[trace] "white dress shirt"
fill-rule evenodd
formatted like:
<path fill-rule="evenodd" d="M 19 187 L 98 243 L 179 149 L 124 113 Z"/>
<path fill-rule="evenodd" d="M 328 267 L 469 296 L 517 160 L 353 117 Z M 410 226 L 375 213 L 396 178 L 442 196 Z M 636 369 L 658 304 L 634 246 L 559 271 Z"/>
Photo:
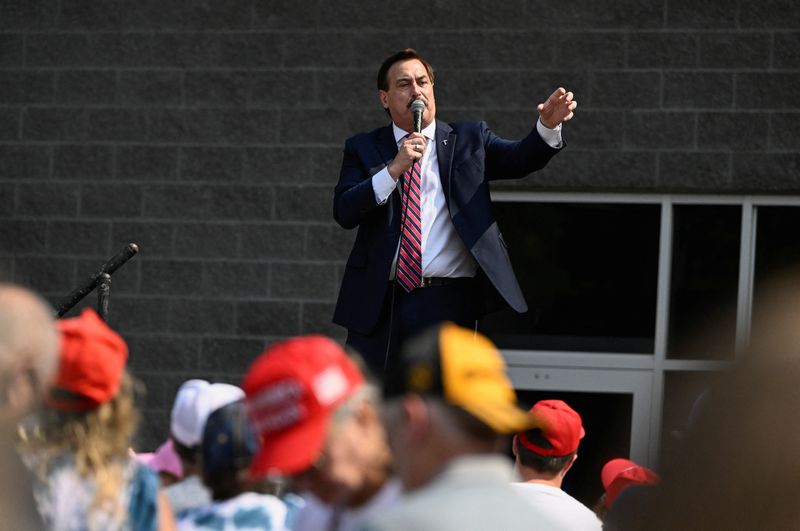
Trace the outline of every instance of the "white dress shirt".
<path fill-rule="evenodd" d="M 435 140 L 436 124 L 435 120 L 421 131 L 427 140 L 420 166 L 421 182 L 422 262 L 422 277 L 474 277 L 478 265 L 457 234 L 449 214 L 441 184 Z M 397 182 L 391 177 L 386 166 L 372 177 L 373 190 L 377 204 L 384 204 L 397 186 Z M 562 144 L 560 123 L 554 130 L 547 128 L 537 121 L 537 130 L 544 141 L 552 147 L 557 148 Z M 401 141 L 409 134 L 393 123 L 393 133 L 399 149 Z M 395 265 L 393 265 L 390 278 L 394 277 Z"/>

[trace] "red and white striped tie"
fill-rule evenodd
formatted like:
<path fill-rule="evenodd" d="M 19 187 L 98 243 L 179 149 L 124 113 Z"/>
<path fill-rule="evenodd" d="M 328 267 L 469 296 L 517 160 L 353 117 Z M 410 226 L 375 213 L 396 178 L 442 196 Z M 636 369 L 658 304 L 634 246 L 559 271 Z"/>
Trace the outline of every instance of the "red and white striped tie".
<path fill-rule="evenodd" d="M 421 206 L 421 186 L 420 161 L 415 161 L 411 168 L 405 172 L 403 177 L 402 226 L 401 240 L 397 263 L 397 279 L 406 292 L 410 292 L 421 285 L 422 271 L 421 243 L 422 239 Z"/>

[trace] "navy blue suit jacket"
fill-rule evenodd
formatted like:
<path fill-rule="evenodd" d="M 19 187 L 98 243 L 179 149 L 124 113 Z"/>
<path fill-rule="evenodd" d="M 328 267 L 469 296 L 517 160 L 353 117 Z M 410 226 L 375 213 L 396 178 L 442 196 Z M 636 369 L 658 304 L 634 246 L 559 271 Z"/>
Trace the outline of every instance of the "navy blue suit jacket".
<path fill-rule="evenodd" d="M 485 299 L 484 311 L 496 306 L 491 302 L 499 294 L 515 311 L 524 312 L 527 306 L 511 266 L 506 245 L 492 213 L 489 186 L 490 180 L 521 178 L 543 167 L 559 149 L 552 148 L 543 141 L 535 128 L 521 141 L 505 140 L 492 133 L 484 122 L 468 122 L 448 124 L 437 121 L 435 139 L 441 183 L 451 219 L 459 236 L 479 265 L 479 274 Z M 370 178 L 389 164 L 398 152 L 391 125 L 348 138 L 345 145 L 342 167 L 334 195 L 334 218 L 345 229 L 358 228 L 357 236 L 347 262 L 333 319 L 335 323 L 362 334 L 369 334 L 374 330 L 387 292 L 388 282 L 400 235 L 401 202 L 398 191 L 393 192 L 384 205 L 377 204 Z"/>

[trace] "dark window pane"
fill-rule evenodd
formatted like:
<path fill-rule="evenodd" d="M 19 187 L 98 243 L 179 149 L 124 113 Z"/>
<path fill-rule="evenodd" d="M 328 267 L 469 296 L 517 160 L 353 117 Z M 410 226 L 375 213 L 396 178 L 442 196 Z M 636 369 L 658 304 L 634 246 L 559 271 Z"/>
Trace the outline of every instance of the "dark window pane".
<path fill-rule="evenodd" d="M 757 219 L 753 307 L 753 335 L 763 332 L 756 329 L 763 321 L 761 317 L 764 292 L 769 280 L 782 273 L 800 268 L 800 207 L 764 207 L 760 206 L 757 210 Z"/>
<path fill-rule="evenodd" d="M 507 243 L 514 268 L 530 310 L 523 315 L 507 309 L 485 317 L 480 329 L 486 333 L 502 348 L 631 353 L 652 353 L 654 344 L 660 205 L 519 203 L 503 202 L 496 204 L 496 216 Z"/>
<path fill-rule="evenodd" d="M 741 222 L 741 207 L 733 205 L 676 205 L 673 209 L 673 238 L 668 357 L 684 359 L 725 359 L 732 354 L 735 341 Z"/>
<path fill-rule="evenodd" d="M 665 469 L 670 467 L 681 454 L 681 444 L 693 422 L 699 413 L 714 381 L 718 376 L 718 372 L 708 371 L 667 371 L 664 376 L 664 395 L 661 440 L 661 449 L 660 468 Z"/>

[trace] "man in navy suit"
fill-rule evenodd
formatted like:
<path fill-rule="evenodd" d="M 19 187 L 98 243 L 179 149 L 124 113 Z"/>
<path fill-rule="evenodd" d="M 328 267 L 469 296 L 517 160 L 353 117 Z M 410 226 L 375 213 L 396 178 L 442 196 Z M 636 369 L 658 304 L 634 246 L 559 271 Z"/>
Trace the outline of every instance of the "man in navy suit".
<path fill-rule="evenodd" d="M 572 119 L 576 104 L 572 93 L 560 87 L 538 108 L 539 119 L 530 133 L 520 141 L 503 140 L 490 131 L 485 122 L 444 123 L 435 119 L 434 74 L 432 66 L 410 48 L 388 57 L 379 69 L 377 81 L 380 101 L 393 123 L 346 140 L 340 177 L 334 193 L 334 218 L 345 229 L 359 228 L 345 269 L 333 321 L 348 329 L 347 344 L 362 354 L 370 369 L 379 377 L 393 366 L 401 342 L 423 329 L 445 320 L 473 329 L 481 316 L 507 304 L 520 313 L 528 309 L 513 271 L 503 237 L 492 215 L 489 180 L 521 178 L 543 167 L 564 146 L 560 131 L 562 122 Z M 409 225 L 420 225 L 416 240 L 420 247 L 418 265 L 407 266 L 405 249 L 401 249 L 401 231 L 409 231 Z M 403 194 L 412 164 L 417 176 L 419 193 L 409 210 L 418 216 L 409 218 L 405 213 L 411 193 Z M 420 132 L 415 132 L 411 104 L 418 99 L 425 105 Z M 404 281 L 408 268 L 421 270 L 411 289 L 395 280 L 399 274 Z M 398 268 L 398 256 L 404 263 Z"/>

